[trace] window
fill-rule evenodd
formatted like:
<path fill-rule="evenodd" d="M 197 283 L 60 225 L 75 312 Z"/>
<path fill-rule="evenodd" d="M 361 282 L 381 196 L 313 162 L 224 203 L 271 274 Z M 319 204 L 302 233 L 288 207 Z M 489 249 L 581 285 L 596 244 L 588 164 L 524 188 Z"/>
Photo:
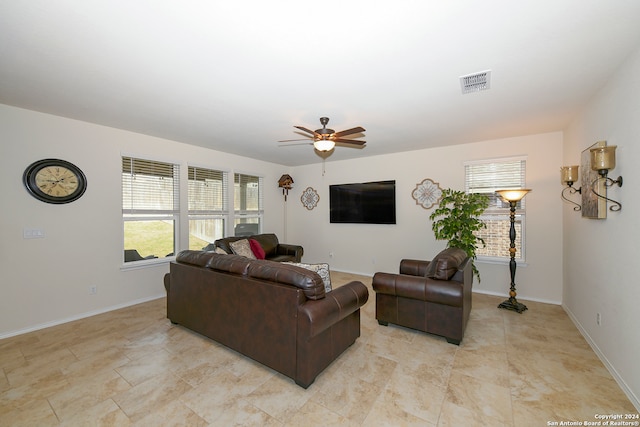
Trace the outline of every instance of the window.
<path fill-rule="evenodd" d="M 189 223 L 189 249 L 198 250 L 202 249 L 219 238 L 225 237 L 225 225 L 228 221 L 229 213 L 227 196 L 228 180 L 228 173 L 220 171 L 188 166 L 188 201 Z"/>
<path fill-rule="evenodd" d="M 512 158 L 506 159 L 472 162 L 465 163 L 465 190 L 469 193 L 483 193 L 489 195 L 489 206 L 481 218 L 488 227 L 477 234 L 485 240 L 486 247 L 477 249 L 477 255 L 479 260 L 497 260 L 510 259 L 509 249 L 510 245 L 509 233 L 510 229 L 510 211 L 509 204 L 503 201 L 494 191 L 501 189 L 525 188 L 526 158 Z M 523 199 L 517 205 L 514 225 L 516 230 L 516 259 L 524 262 L 524 246 L 525 200 Z"/>
<path fill-rule="evenodd" d="M 256 234 L 260 233 L 261 225 L 263 214 L 263 178 L 259 177 L 235 173 L 234 176 L 234 235 L 238 236 Z"/>
<path fill-rule="evenodd" d="M 122 157 L 122 204 L 124 235 L 124 262 L 132 262 L 171 256 L 176 252 L 177 235 L 176 231 L 179 218 L 179 165 L 129 157 Z"/>

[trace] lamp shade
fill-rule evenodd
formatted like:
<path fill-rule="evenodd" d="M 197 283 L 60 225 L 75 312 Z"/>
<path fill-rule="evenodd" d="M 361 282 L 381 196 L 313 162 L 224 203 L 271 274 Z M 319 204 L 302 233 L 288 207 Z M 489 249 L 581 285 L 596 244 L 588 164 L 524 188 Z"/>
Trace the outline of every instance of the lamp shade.
<path fill-rule="evenodd" d="M 511 202 L 515 202 L 519 201 L 526 196 L 527 193 L 531 191 L 530 189 L 507 189 L 503 190 L 497 190 L 496 193 L 502 198 L 506 201 Z"/>
<path fill-rule="evenodd" d="M 615 151 L 618 146 L 612 145 L 614 146 L 608 146 L 598 147 L 590 149 L 591 159 L 591 168 L 597 171 L 614 169 L 616 164 L 615 159 Z"/>
<path fill-rule="evenodd" d="M 561 169 L 561 183 L 564 185 L 578 181 L 579 166 L 575 165 L 573 166 L 563 166 Z"/>
<path fill-rule="evenodd" d="M 315 141 L 313 145 L 318 151 L 328 151 L 332 150 L 335 146 L 335 142 L 329 139 L 321 139 L 316 141 Z"/>

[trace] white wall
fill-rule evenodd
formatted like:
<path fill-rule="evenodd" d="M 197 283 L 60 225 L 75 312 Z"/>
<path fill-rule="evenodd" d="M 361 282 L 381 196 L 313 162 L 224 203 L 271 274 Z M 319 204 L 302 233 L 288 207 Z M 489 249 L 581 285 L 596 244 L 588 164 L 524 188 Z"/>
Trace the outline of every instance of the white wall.
<path fill-rule="evenodd" d="M 122 270 L 121 153 L 181 163 L 185 169 L 187 163 L 265 176 L 266 206 L 264 229 L 281 235 L 284 231 L 282 194 L 277 190 L 277 179 L 287 170 L 282 166 L 125 131 L 16 108 L 0 105 L 0 193 L 3 197 L 0 225 L 0 266 L 2 295 L 0 299 L 0 338 L 114 308 L 159 297 L 165 294 L 162 279 L 168 268 L 168 264 L 142 269 Z M 22 175 L 25 168 L 34 161 L 49 157 L 65 159 L 79 166 L 87 176 L 88 189 L 80 199 L 70 204 L 54 205 L 43 203 L 30 196 L 22 184 Z M 45 231 L 44 239 L 23 239 L 23 228 L 39 228 Z M 97 295 L 88 295 L 88 286 L 97 286 Z"/>
<path fill-rule="evenodd" d="M 640 203 L 633 190 L 640 174 L 629 161 L 640 158 L 640 101 L 640 51 L 636 53 L 569 128 L 563 137 L 562 133 L 541 134 L 338 162 L 327 162 L 324 177 L 321 164 L 290 168 L 139 134 L 0 105 L 0 192 L 4 197 L 0 229 L 0 289 L 0 338 L 165 295 L 161 280 L 168 265 L 132 270 L 121 270 L 122 227 L 121 222 L 120 157 L 122 153 L 257 174 L 265 176 L 266 204 L 265 230 L 277 233 L 285 241 L 305 245 L 304 261 L 328 261 L 334 269 L 371 275 L 377 271 L 397 271 L 400 259 L 409 257 L 429 259 L 445 245 L 434 240 L 428 215 L 433 212 L 416 205 L 410 193 L 425 177 L 439 182 L 442 187 L 463 188 L 463 161 L 527 155 L 527 185 L 534 190 L 527 197 L 527 266 L 519 266 L 516 279 L 519 298 L 562 304 L 635 404 L 640 393 L 640 372 L 636 368 L 640 347 L 636 305 L 640 297 L 634 266 L 640 251 L 632 238 L 640 236 L 636 218 Z M 579 162 L 580 151 L 602 138 L 618 146 L 618 165 L 612 175 L 624 175 L 625 186 L 611 190 L 610 195 L 623 203 L 623 211 L 609 214 L 608 220 L 585 220 L 560 200 L 559 166 Z M 330 184 L 379 180 L 397 180 L 398 224 L 393 226 L 328 224 L 328 188 Z M 25 167 L 35 160 L 51 157 L 66 159 L 80 166 L 88 177 L 88 190 L 80 200 L 67 205 L 49 205 L 36 200 L 28 194 L 20 180 Z M 483 282 L 474 284 L 475 291 L 506 295 L 509 283 L 508 265 L 479 263 Z M 298 199 L 308 185 L 320 192 L 319 206 L 309 212 Z M 276 182 L 287 171 L 296 181 L 286 204 Z M 23 239 L 23 228 L 42 228 L 45 232 L 45 239 Z M 602 326 L 595 325 L 595 312 L 602 313 Z M 98 295 L 88 295 L 88 286 L 98 286 Z"/>
<path fill-rule="evenodd" d="M 599 140 L 607 140 L 608 144 L 618 146 L 616 155 L 617 167 L 609 174 L 616 179 L 621 174 L 625 180 L 623 186 L 609 189 L 608 196 L 623 203 L 621 212 L 608 212 L 606 220 L 586 220 L 566 206 L 563 213 L 564 282 L 563 305 L 638 408 L 640 408 L 640 370 L 637 365 L 640 355 L 640 330 L 638 326 L 638 306 L 640 299 L 637 263 L 640 257 L 638 213 L 640 209 L 637 186 L 640 181 L 640 171 L 637 167 L 640 154 L 640 50 L 637 50 L 568 129 L 565 136 L 564 164 L 580 164 L 580 152 Z M 600 327 L 596 323 L 596 313 L 601 313 L 602 319 Z"/>
<path fill-rule="evenodd" d="M 561 165 L 562 147 L 562 133 L 556 132 L 453 146 L 336 162 L 327 162 L 324 177 L 321 164 L 293 168 L 291 174 L 295 181 L 287 206 L 289 240 L 304 244 L 306 262 L 328 262 L 334 269 L 372 275 L 377 271 L 396 272 L 402 258 L 430 259 L 444 247 L 445 243 L 434 239 L 429 216 L 434 209 L 424 210 L 410 195 L 418 183 L 427 177 L 439 183 L 442 188 L 464 189 L 464 161 L 527 155 L 527 186 L 534 190 L 527 196 L 526 245 L 526 266 L 518 266 L 516 279 L 519 298 L 560 304 L 562 296 L 562 208 L 558 172 Z M 397 225 L 329 224 L 329 185 L 334 184 L 396 179 Z M 508 264 L 478 263 L 482 283 L 474 283 L 474 291 L 507 296 L 510 280 Z M 320 194 L 320 203 L 310 212 L 300 203 L 300 196 L 307 187 L 312 187 Z"/>

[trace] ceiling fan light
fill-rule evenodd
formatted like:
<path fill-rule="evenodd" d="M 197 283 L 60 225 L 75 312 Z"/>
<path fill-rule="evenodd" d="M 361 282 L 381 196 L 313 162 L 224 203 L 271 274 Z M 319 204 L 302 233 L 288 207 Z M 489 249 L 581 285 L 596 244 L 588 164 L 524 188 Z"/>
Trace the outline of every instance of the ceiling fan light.
<path fill-rule="evenodd" d="M 322 139 L 314 142 L 314 148 L 319 151 L 328 151 L 332 150 L 335 146 L 335 142 L 331 140 L 327 139 Z"/>

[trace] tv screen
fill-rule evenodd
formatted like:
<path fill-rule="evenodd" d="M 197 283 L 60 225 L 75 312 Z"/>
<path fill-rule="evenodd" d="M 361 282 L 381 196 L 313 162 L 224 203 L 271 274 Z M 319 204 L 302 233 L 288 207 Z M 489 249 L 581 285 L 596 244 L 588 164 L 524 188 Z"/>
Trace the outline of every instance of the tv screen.
<path fill-rule="evenodd" d="M 396 224 L 395 191 L 395 180 L 373 182 L 330 185 L 330 223 L 356 223 L 379 224 Z"/>

